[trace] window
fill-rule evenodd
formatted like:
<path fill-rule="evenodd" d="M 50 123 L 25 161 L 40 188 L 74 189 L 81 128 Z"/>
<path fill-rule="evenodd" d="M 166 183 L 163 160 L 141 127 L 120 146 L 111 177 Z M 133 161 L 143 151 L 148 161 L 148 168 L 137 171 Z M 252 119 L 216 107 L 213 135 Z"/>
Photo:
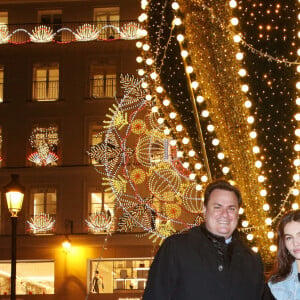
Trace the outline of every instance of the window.
<path fill-rule="evenodd" d="M 102 39 L 116 39 L 120 38 L 118 31 L 120 18 L 119 7 L 112 7 L 110 8 L 95 8 L 94 11 L 94 21 L 95 21 L 100 32 L 99 38 Z"/>
<path fill-rule="evenodd" d="M 40 101 L 54 101 L 58 100 L 59 96 L 59 64 L 56 63 L 52 64 L 48 64 L 44 65 L 38 64 L 34 66 L 33 75 L 33 100 Z"/>
<path fill-rule="evenodd" d="M 61 32 L 58 32 L 58 30 L 62 28 L 62 10 L 43 10 L 38 12 L 38 18 L 39 18 L 38 22 L 44 25 L 51 27 L 51 28 L 55 34 L 55 35 L 54 39 L 57 41 L 61 41 Z"/>
<path fill-rule="evenodd" d="M 8 12 L 0 12 L 0 30 L 7 30 L 8 28 Z"/>
<path fill-rule="evenodd" d="M 114 230 L 114 225 L 113 221 L 115 212 L 114 211 L 115 202 L 115 198 L 111 196 L 111 193 L 107 193 L 103 191 L 99 191 L 96 189 L 93 190 L 95 191 L 89 192 L 89 217 L 86 221 L 88 228 L 89 232 L 94 233 L 104 233 L 109 231 Z"/>
<path fill-rule="evenodd" d="M 100 145 L 104 138 L 102 130 L 102 126 L 97 123 L 98 122 L 93 122 L 93 123 L 89 125 L 89 147 L 91 151 L 90 150 L 89 153 L 90 159 L 90 163 L 94 165 L 101 164 L 101 159 L 97 156 L 95 151 L 93 151 L 91 150 L 98 146 L 96 145 L 100 146 Z"/>
<path fill-rule="evenodd" d="M 16 268 L 16 295 L 39 294 L 54 294 L 54 261 L 35 261 L 17 261 Z M 10 262 L 0 261 L 0 295 L 10 295 L 10 286 L 11 266 Z"/>
<path fill-rule="evenodd" d="M 90 288 L 90 292 L 95 293 L 111 293 L 118 292 L 122 290 L 137 290 L 143 291 L 145 287 L 148 276 L 148 273 L 152 260 L 151 258 L 137 258 L 133 259 L 117 259 L 111 260 L 107 259 L 97 260 L 90 260 L 90 272 L 89 276 L 90 281 L 88 285 Z"/>
<path fill-rule="evenodd" d="M 98 65 L 92 65 L 91 70 L 91 81 L 90 85 L 91 87 L 91 91 L 90 93 L 93 98 L 115 97 L 116 95 L 116 84 L 117 80 L 116 75 L 114 68 L 106 68 L 102 66 Z"/>
<path fill-rule="evenodd" d="M 56 166 L 59 158 L 57 152 L 58 152 L 57 148 L 59 141 L 58 126 L 54 124 L 52 125 L 36 125 L 33 129 L 29 140 L 33 151 L 28 157 L 28 161 L 32 162 L 35 166 Z"/>
<path fill-rule="evenodd" d="M 35 234 L 48 234 L 53 232 L 55 228 L 56 210 L 57 194 L 55 188 L 41 188 L 39 189 L 33 189 L 31 192 L 32 214 L 31 220 L 27 221 L 29 227 L 29 231 Z"/>
<path fill-rule="evenodd" d="M 0 66 L 0 103 L 4 102 L 3 101 L 3 97 L 4 83 L 4 70 L 3 66 Z"/>

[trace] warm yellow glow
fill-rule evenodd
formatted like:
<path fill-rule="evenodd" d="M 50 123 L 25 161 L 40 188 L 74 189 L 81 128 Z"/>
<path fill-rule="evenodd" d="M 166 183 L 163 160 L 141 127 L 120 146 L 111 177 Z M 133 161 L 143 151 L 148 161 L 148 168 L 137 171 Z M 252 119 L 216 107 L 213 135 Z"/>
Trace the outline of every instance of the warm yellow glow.
<path fill-rule="evenodd" d="M 146 51 L 147 51 L 151 48 L 150 47 L 148 44 L 144 44 L 143 46 L 143 50 Z"/>
<path fill-rule="evenodd" d="M 191 84 L 191 85 L 193 89 L 197 89 L 199 85 L 200 84 L 196 81 L 193 81 Z"/>
<path fill-rule="evenodd" d="M 17 217 L 17 216 L 20 211 L 21 210 L 24 196 L 24 193 L 23 193 L 16 191 L 10 191 L 5 193 L 7 202 L 8 209 L 11 214 L 12 217 Z"/>
<path fill-rule="evenodd" d="M 139 56 L 136 58 L 136 60 L 139 64 L 140 63 L 143 61 L 143 58 Z"/>
<path fill-rule="evenodd" d="M 207 126 L 207 130 L 210 132 L 213 132 L 215 128 L 214 125 L 210 124 Z"/>
<path fill-rule="evenodd" d="M 224 153 L 223 152 L 219 152 L 217 155 L 217 156 L 219 160 L 223 160 L 225 157 Z"/>
<path fill-rule="evenodd" d="M 248 233 L 247 238 L 249 241 L 253 240 L 254 237 L 253 234 L 249 234 Z"/>
<path fill-rule="evenodd" d="M 263 197 L 265 197 L 267 195 L 267 191 L 264 189 L 260 191 L 260 195 Z"/>
<path fill-rule="evenodd" d="M 157 93 L 162 93 L 163 91 L 163 87 L 162 86 L 158 86 L 156 89 Z"/>
<path fill-rule="evenodd" d="M 184 58 L 186 58 L 188 56 L 188 52 L 186 50 L 182 50 L 181 52 L 181 56 Z"/>
<path fill-rule="evenodd" d="M 191 66 L 187 66 L 186 68 L 186 72 L 189 74 L 193 72 L 193 67 Z"/>
<path fill-rule="evenodd" d="M 189 178 L 190 180 L 194 180 L 196 178 L 196 174 L 192 173 L 190 175 L 189 173 Z"/>
<path fill-rule="evenodd" d="M 182 139 L 182 143 L 184 144 L 188 144 L 189 142 L 189 138 L 185 137 Z"/>
<path fill-rule="evenodd" d="M 271 225 L 272 223 L 272 219 L 270 218 L 266 218 L 265 222 L 267 226 L 268 225 Z"/>
<path fill-rule="evenodd" d="M 183 165 L 184 168 L 188 168 L 189 166 L 189 162 L 184 162 Z"/>
<path fill-rule="evenodd" d="M 178 34 L 177 37 L 178 42 L 183 42 L 184 40 L 184 36 L 182 34 Z"/>
<path fill-rule="evenodd" d="M 260 152 L 260 148 L 257 146 L 253 146 L 252 151 L 254 152 L 252 153 L 258 154 Z"/>
<path fill-rule="evenodd" d="M 146 64 L 148 65 L 152 65 L 153 63 L 153 59 L 152 58 L 148 58 L 147 60 L 146 58 Z"/>
<path fill-rule="evenodd" d="M 169 106 L 170 104 L 170 100 L 166 99 L 163 100 L 163 105 L 165 106 Z"/>
<path fill-rule="evenodd" d="M 169 115 L 169 116 L 171 119 L 175 119 L 177 115 L 177 113 L 175 112 L 171 112 Z"/>
<path fill-rule="evenodd" d="M 209 116 L 209 111 L 207 110 L 203 110 L 201 113 L 202 117 L 206 118 L 207 117 Z"/>
<path fill-rule="evenodd" d="M 182 21 L 179 17 L 175 17 L 177 18 L 174 18 L 173 23 L 174 25 L 178 26 L 182 24 Z"/>
<path fill-rule="evenodd" d="M 219 139 L 215 138 L 212 140 L 212 144 L 215 146 L 219 145 L 220 142 Z"/>
<path fill-rule="evenodd" d="M 234 0 L 230 0 L 229 5 L 232 9 L 233 8 L 237 7 L 237 2 Z"/>
<path fill-rule="evenodd" d="M 157 119 L 158 124 L 163 124 L 164 122 L 164 118 L 161 117 Z"/>
<path fill-rule="evenodd" d="M 196 99 L 198 103 L 202 103 L 204 101 L 204 97 L 202 96 L 197 96 L 197 98 Z"/>
<path fill-rule="evenodd" d="M 207 182 L 208 181 L 208 177 L 206 175 L 202 175 L 204 176 L 201 176 L 201 181 L 203 182 Z"/>
<path fill-rule="evenodd" d="M 273 231 L 270 231 L 270 233 L 269 231 L 267 235 L 269 239 L 273 239 L 275 235 Z"/>
<path fill-rule="evenodd" d="M 276 252 L 277 250 L 277 246 L 275 245 L 271 245 L 270 248 L 271 253 L 272 252 Z"/>
<path fill-rule="evenodd" d="M 246 100 L 244 104 L 246 108 L 250 108 L 252 106 L 252 102 L 249 100 L 247 100 L 247 102 Z"/>
<path fill-rule="evenodd" d="M 64 252 L 68 253 L 70 252 L 72 247 L 71 242 L 69 239 L 65 239 L 62 244 L 62 245 Z"/>
<path fill-rule="evenodd" d="M 297 203 L 293 203 L 292 206 L 293 211 L 294 210 L 298 210 L 299 208 L 299 204 Z"/>
<path fill-rule="evenodd" d="M 174 10 L 178 10 L 179 8 L 179 6 L 178 2 L 174 2 L 172 3 L 172 7 Z"/>
<path fill-rule="evenodd" d="M 223 174 L 228 174 L 230 170 L 228 167 L 223 167 L 222 170 Z"/>
<path fill-rule="evenodd" d="M 183 130 L 183 126 L 180 124 L 176 126 L 176 131 L 181 132 Z"/>
<path fill-rule="evenodd" d="M 196 153 L 195 152 L 194 150 L 190 150 L 188 153 L 190 157 L 194 157 Z"/>
<path fill-rule="evenodd" d="M 234 26 L 238 25 L 239 21 L 239 20 L 235 17 L 231 19 L 231 24 Z"/>
<path fill-rule="evenodd" d="M 244 54 L 242 52 L 238 52 L 236 55 L 236 59 L 238 60 L 242 60 L 244 58 Z"/>
<path fill-rule="evenodd" d="M 159 75 L 155 72 L 152 72 L 150 75 L 151 79 L 156 80 L 158 76 Z"/>
<path fill-rule="evenodd" d="M 250 137 L 253 139 L 255 139 L 257 137 L 257 133 L 255 131 L 251 131 L 250 133 Z"/>
<path fill-rule="evenodd" d="M 238 73 L 238 74 L 242 77 L 246 76 L 247 72 L 245 69 L 240 69 Z"/>
<path fill-rule="evenodd" d="M 195 165 L 195 169 L 199 170 L 200 169 L 202 168 L 202 164 L 200 163 L 196 163 Z"/>
<path fill-rule="evenodd" d="M 244 227 L 248 227 L 249 223 L 247 220 L 244 220 L 242 223 L 243 228 Z"/>

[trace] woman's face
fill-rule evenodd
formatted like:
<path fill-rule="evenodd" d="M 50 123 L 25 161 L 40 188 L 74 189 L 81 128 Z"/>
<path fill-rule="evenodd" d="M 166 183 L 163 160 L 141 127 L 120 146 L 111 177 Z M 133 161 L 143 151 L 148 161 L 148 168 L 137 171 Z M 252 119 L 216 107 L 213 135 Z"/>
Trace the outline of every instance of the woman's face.
<path fill-rule="evenodd" d="M 300 222 L 293 221 L 288 223 L 287 223 L 284 228 L 284 237 L 285 245 L 290 254 L 296 259 L 300 259 Z"/>

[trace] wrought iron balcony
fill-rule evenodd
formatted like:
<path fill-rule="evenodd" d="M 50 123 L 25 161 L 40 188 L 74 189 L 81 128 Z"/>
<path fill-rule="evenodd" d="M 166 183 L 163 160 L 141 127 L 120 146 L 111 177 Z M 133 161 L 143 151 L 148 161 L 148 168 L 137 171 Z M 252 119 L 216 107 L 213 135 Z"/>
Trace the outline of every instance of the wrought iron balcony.
<path fill-rule="evenodd" d="M 140 24 L 135 21 L 119 21 L 101 22 L 90 21 L 86 22 L 72 22 L 56 24 L 27 23 L 25 24 L 0 24 L 0 45 L 10 43 L 14 44 L 33 43 L 50 43 L 48 42 L 65 43 L 76 42 L 117 40 L 121 39 L 126 40 L 134 40 L 143 37 L 144 33 Z"/>

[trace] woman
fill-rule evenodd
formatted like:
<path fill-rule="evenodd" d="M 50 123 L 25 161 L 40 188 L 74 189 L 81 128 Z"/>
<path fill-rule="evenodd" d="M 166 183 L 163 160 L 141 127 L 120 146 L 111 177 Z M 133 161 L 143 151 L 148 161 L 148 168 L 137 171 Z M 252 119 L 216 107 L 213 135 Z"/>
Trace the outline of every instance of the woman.
<path fill-rule="evenodd" d="M 300 235 L 300 209 L 286 213 L 281 219 L 278 228 L 278 248 L 277 259 L 274 270 L 271 275 L 268 283 L 272 293 L 277 300 L 300 300 Z"/>

